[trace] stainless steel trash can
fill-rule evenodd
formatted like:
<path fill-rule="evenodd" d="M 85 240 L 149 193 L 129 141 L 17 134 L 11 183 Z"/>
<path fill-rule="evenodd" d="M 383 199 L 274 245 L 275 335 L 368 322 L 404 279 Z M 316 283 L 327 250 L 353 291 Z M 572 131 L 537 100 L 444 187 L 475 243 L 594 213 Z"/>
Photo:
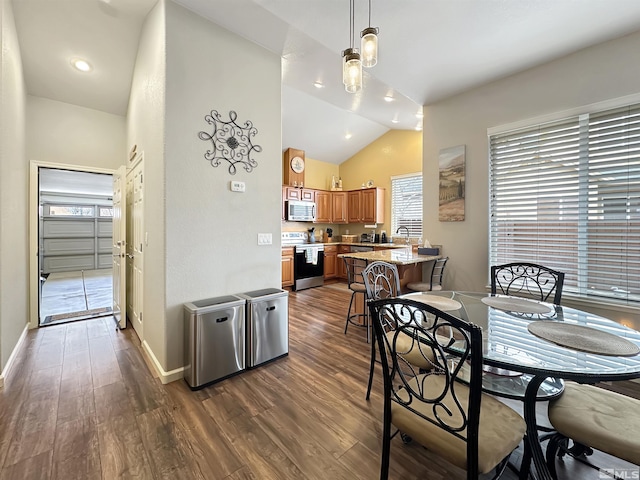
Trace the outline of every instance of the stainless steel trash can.
<path fill-rule="evenodd" d="M 237 294 L 247 301 L 246 313 L 247 319 L 247 367 L 250 368 L 288 354 L 288 292 L 277 288 L 270 288 Z"/>
<path fill-rule="evenodd" d="M 235 295 L 228 295 L 184 304 L 185 348 L 185 366 L 184 377 L 189 386 L 195 390 L 239 372 L 246 368 L 246 319 L 245 310 L 246 300 Z"/>

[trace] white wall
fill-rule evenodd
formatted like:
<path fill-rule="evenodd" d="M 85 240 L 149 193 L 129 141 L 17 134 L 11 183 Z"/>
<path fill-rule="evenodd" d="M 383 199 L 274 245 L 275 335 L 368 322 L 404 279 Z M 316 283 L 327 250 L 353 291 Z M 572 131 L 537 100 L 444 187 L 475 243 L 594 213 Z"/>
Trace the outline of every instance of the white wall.
<path fill-rule="evenodd" d="M 164 187 L 165 169 L 164 165 L 165 97 L 165 10 L 164 1 L 160 0 L 147 16 L 141 33 L 132 84 L 127 117 L 127 152 L 136 144 L 138 152 L 144 152 L 144 228 L 148 235 L 148 241 L 143 248 L 144 262 L 143 338 L 141 339 L 152 352 L 165 366 L 165 255 L 164 212 L 165 208 Z"/>
<path fill-rule="evenodd" d="M 425 105 L 423 151 L 425 236 L 433 243 L 443 245 L 445 254 L 450 257 L 445 278 L 447 288 L 482 291 L 488 283 L 488 148 L 487 129 L 493 127 L 554 113 L 640 92 L 640 62 L 634 61 L 640 48 L 640 32 L 595 46 L 541 66 L 487 85 L 432 105 Z M 466 145 L 467 160 L 466 217 L 464 222 L 438 222 L 438 153 L 440 149 L 458 145 Z"/>
<path fill-rule="evenodd" d="M 115 169 L 124 163 L 126 158 L 125 143 L 125 117 L 39 97 L 27 96 L 27 130 L 28 134 L 27 155 L 29 160 Z"/>
<path fill-rule="evenodd" d="M 165 362 L 169 370 L 183 365 L 183 303 L 200 299 L 281 285 L 281 254 L 279 242 L 281 209 L 281 58 L 171 2 L 167 3 L 166 168 L 166 258 L 167 346 Z M 250 120 L 259 132 L 252 141 L 262 147 L 262 152 L 252 155 L 259 165 L 249 174 L 239 164 L 237 174 L 230 175 L 227 161 L 215 168 L 203 156 L 212 145 L 199 139 L 198 131 L 213 131 L 203 118 L 214 108 L 228 121 L 230 110 L 237 111 L 239 125 Z M 273 245 L 257 246 L 258 232 L 273 234 Z M 244 181 L 246 185 L 246 193 L 230 192 L 230 180 Z"/>
<path fill-rule="evenodd" d="M 0 5 L 0 259 L 0 372 L 4 371 L 8 360 L 28 322 L 28 219 L 27 215 L 28 195 L 28 171 L 25 159 L 25 102 L 26 92 L 19 49 L 11 2 L 2 1 Z"/>

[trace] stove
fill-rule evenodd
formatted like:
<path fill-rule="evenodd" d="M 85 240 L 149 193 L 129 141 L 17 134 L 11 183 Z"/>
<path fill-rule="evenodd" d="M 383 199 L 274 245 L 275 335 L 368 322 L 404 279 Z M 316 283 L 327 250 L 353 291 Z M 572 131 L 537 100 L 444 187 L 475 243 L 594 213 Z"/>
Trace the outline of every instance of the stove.
<path fill-rule="evenodd" d="M 307 233 L 303 232 L 282 232 L 281 237 L 282 246 L 295 246 L 294 263 L 294 281 L 293 290 L 295 291 L 318 286 L 322 286 L 324 282 L 324 245 L 316 243 L 309 243 Z"/>

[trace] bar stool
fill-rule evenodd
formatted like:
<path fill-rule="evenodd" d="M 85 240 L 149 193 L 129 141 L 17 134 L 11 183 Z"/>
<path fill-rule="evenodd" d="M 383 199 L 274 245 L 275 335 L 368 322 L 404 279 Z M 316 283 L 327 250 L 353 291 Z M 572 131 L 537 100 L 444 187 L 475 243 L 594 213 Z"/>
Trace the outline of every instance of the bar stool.
<path fill-rule="evenodd" d="M 429 282 L 411 282 L 407 284 L 407 288 L 414 291 L 433 291 L 442 290 L 442 281 L 444 273 L 444 269 L 449 257 L 443 257 L 435 261 L 432 268 Z"/>
<path fill-rule="evenodd" d="M 367 314 L 366 304 L 367 296 L 366 288 L 362 274 L 362 272 L 367 265 L 365 260 L 350 258 L 343 258 L 346 269 L 348 283 L 348 287 L 352 292 L 347 315 L 344 333 L 346 334 L 349 324 L 352 324 L 359 327 L 365 327 L 367 330 L 367 343 L 370 343 L 370 337 L 369 318 Z M 354 300 L 357 294 L 362 294 L 363 300 L 363 313 L 351 313 L 354 304 Z M 355 320 L 362 317 L 362 324 Z"/>

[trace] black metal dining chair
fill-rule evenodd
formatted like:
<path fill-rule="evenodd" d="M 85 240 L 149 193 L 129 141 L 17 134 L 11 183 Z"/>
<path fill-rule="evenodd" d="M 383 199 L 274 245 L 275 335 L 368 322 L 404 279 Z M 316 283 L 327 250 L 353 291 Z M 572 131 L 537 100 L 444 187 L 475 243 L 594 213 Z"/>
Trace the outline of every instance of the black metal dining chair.
<path fill-rule="evenodd" d="M 553 477 L 557 479 L 556 457 L 562 458 L 566 453 L 595 469 L 600 469 L 584 459 L 585 455 L 592 453 L 593 448 L 636 465 L 640 465 L 640 404 L 640 400 L 594 386 L 567 382 L 562 396 L 550 402 L 548 408 L 549 421 L 557 433 L 550 435 L 546 453 L 547 466 Z M 569 439 L 573 440 L 573 448 L 568 446 Z"/>
<path fill-rule="evenodd" d="M 496 478 L 503 472 L 511 453 L 522 440 L 526 429 L 525 423 L 519 414 L 493 397 L 482 393 L 482 368 L 483 360 L 481 328 L 439 310 L 429 305 L 404 298 L 388 298 L 368 301 L 382 365 L 384 386 L 383 432 L 380 480 L 388 480 L 391 439 L 400 431 L 404 439 L 416 440 L 429 450 L 455 465 L 466 470 L 468 480 L 476 480 L 481 473 L 496 472 Z M 424 361 L 433 363 L 433 368 L 425 373 L 408 359 L 403 344 L 407 338 L 411 341 L 411 354 L 420 353 Z M 463 363 L 470 365 L 470 376 L 468 385 L 456 381 Z M 392 425 L 399 430 L 391 434 Z"/>
<path fill-rule="evenodd" d="M 429 282 L 411 282 L 407 284 L 407 288 L 414 291 L 437 291 L 443 289 L 442 282 L 443 284 L 444 270 L 449 257 L 444 257 L 434 261 L 431 270 L 429 277 Z"/>
<path fill-rule="evenodd" d="M 561 301 L 565 273 L 538 264 L 522 262 L 506 264 L 491 266 L 491 294 L 501 293 L 507 295 L 527 297 L 546 302 L 550 301 L 555 304 L 559 305 Z"/>

